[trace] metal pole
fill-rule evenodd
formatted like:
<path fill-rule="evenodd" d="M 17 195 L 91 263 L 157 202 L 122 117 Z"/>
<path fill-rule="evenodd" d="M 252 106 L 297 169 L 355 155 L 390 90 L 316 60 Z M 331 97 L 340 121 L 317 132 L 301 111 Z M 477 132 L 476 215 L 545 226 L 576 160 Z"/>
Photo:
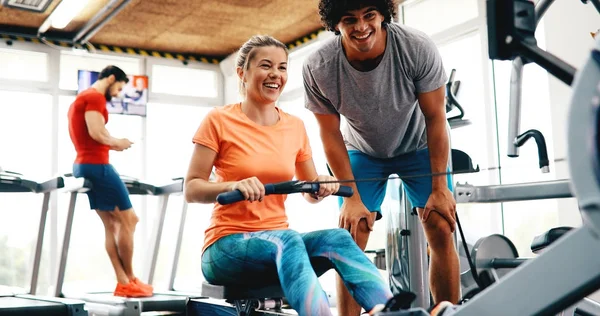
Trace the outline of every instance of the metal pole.
<path fill-rule="evenodd" d="M 553 3 L 556 0 L 541 0 L 536 4 L 535 8 L 536 26 L 537 26 L 548 9 Z"/>
<path fill-rule="evenodd" d="M 180 253 L 184 231 L 188 205 L 184 199 L 179 226 L 178 233 L 173 259 L 172 268 L 168 283 L 168 290 L 174 291 L 174 283 L 177 271 L 179 259 L 180 259 Z"/>
<path fill-rule="evenodd" d="M 33 261 L 33 267 L 31 279 L 30 289 L 29 293 L 35 295 L 37 291 L 37 286 L 39 275 L 40 263 L 44 237 L 46 220 L 49 207 L 49 203 L 51 192 L 45 192 L 43 197 L 43 201 L 38 232 L 35 249 Z"/>
<path fill-rule="evenodd" d="M 71 194 L 65 227 L 65 230 L 63 240 L 63 244 L 59 264 L 58 271 L 57 280 L 55 288 L 55 297 L 62 297 L 62 289 L 64 282 L 68 253 L 69 246 L 73 223 L 74 214 L 77 196 L 78 193 L 76 191 L 71 193 Z"/>
<path fill-rule="evenodd" d="M 151 244 L 152 246 L 151 251 L 150 260 L 146 269 L 146 281 L 148 284 L 152 284 L 157 262 L 160 245 L 165 218 L 167 208 L 167 204 L 169 199 L 169 194 L 160 197 L 158 212 L 158 217 L 155 222 L 156 224 L 152 233 L 151 240 Z"/>
<path fill-rule="evenodd" d="M 600 0 L 590 0 L 598 12 L 600 13 Z"/>
<path fill-rule="evenodd" d="M 128 4 L 129 4 L 130 0 L 124 0 L 118 7 L 107 15 L 102 21 L 92 28 L 89 32 L 82 36 L 81 34 L 77 34 L 77 36 L 81 38 L 79 38 L 79 42 L 84 43 L 86 42 L 92 37 L 107 23 L 116 15 Z"/>
<path fill-rule="evenodd" d="M 425 235 L 416 210 L 414 212 L 406 194 L 403 194 L 403 202 L 407 219 L 407 228 L 410 233 L 408 237 L 409 280 L 411 292 L 415 293 L 417 297 L 413 307 L 430 308 L 430 299 L 428 267 L 427 246 Z"/>
<path fill-rule="evenodd" d="M 90 19 L 76 34 L 73 38 L 72 41 L 75 43 L 81 38 L 89 31 L 93 28 L 100 19 L 103 16 L 108 12 L 113 9 L 120 0 L 112 0 L 107 4 Z"/>
<path fill-rule="evenodd" d="M 519 56 L 514 59 L 512 63 L 512 67 L 510 83 L 509 114 L 507 157 L 519 157 L 519 147 L 515 144 L 515 140 L 520 133 L 520 124 L 521 110 L 523 71 L 524 64 L 523 59 Z M 555 0 L 540 0 L 535 7 L 535 11 L 536 27 L 550 6 Z"/>
<path fill-rule="evenodd" d="M 518 157 L 519 153 L 519 147 L 516 145 L 515 140 L 520 133 L 521 100 L 522 94 L 523 61 L 522 61 L 521 57 L 516 57 L 512 63 L 512 68 L 510 84 L 509 112 L 508 133 L 508 142 L 507 155 L 510 157 Z"/>

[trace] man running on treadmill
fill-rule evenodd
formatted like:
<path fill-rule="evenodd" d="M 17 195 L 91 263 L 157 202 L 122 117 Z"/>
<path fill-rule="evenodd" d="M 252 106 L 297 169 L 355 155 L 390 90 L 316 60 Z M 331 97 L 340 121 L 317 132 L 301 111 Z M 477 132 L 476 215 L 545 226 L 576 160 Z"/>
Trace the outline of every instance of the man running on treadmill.
<path fill-rule="evenodd" d="M 73 167 L 73 173 L 75 177 L 83 177 L 91 181 L 93 189 L 87 192 L 91 209 L 95 209 L 105 226 L 105 247 L 115 272 L 118 283 L 114 292 L 114 296 L 131 297 L 143 297 L 152 296 L 153 290 L 151 286 L 140 281 L 133 272 L 132 266 L 134 233 L 138 218 L 133 209 L 129 197 L 128 190 L 115 169 L 109 162 L 109 150 L 123 151 L 131 147 L 132 142 L 125 138 L 116 138 L 110 135 L 105 126 L 108 120 L 107 102 L 119 94 L 123 87 L 129 81 L 126 75 L 120 68 L 111 65 L 103 69 L 100 73 L 97 81 L 89 88 L 78 95 L 68 111 L 69 133 L 77 154 Z"/>

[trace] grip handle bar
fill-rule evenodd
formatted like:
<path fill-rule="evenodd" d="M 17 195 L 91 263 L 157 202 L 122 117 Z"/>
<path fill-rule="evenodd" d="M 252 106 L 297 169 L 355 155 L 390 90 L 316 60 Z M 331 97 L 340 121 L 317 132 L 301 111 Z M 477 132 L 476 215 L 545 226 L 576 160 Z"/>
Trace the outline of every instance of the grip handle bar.
<path fill-rule="evenodd" d="M 265 189 L 265 195 L 282 194 L 305 193 L 314 193 L 319 191 L 320 186 L 318 182 L 290 181 L 285 181 L 287 182 L 273 183 L 264 185 Z M 216 201 L 222 205 L 230 204 L 246 200 L 240 190 L 236 190 L 218 194 Z M 351 197 L 353 194 L 353 189 L 348 186 L 340 186 L 339 191 L 332 195 L 347 197 Z"/>

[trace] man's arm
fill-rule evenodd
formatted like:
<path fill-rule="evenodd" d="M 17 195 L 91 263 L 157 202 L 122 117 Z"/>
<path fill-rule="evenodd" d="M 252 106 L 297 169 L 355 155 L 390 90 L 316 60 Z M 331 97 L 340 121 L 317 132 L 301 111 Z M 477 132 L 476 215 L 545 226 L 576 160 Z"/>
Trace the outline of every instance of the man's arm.
<path fill-rule="evenodd" d="M 108 131 L 105 127 L 105 123 L 104 118 L 100 112 L 94 111 L 85 111 L 85 119 L 87 127 L 90 137 L 100 143 L 112 147 L 119 145 L 120 140 L 111 136 Z"/>
<path fill-rule="evenodd" d="M 420 106 L 425 118 L 426 124 L 427 139 L 430 155 L 431 173 L 446 173 L 448 163 L 449 141 L 446 126 L 445 97 L 445 93 L 444 86 L 433 91 L 425 93 L 419 94 L 418 98 Z M 432 190 L 435 191 L 447 188 L 447 181 L 445 175 L 441 175 L 432 177 Z"/>
<path fill-rule="evenodd" d="M 431 168 L 432 173 L 446 173 L 448 163 L 449 143 L 449 138 L 446 127 L 446 117 L 444 99 L 444 86 L 431 92 L 423 93 L 418 96 L 420 107 L 425 117 Z M 447 186 L 447 176 L 445 174 L 432 177 L 432 192 L 422 213 L 422 221 L 426 222 L 431 211 L 434 211 L 442 216 L 449 223 L 451 232 L 453 232 L 456 224 L 456 203 L 453 196 Z"/>
<path fill-rule="evenodd" d="M 340 118 L 339 114 L 314 114 L 320 126 L 320 130 L 321 138 L 328 163 L 333 174 L 337 179 L 344 180 L 350 180 L 354 179 L 347 150 L 346 149 L 340 129 Z M 369 230 L 373 230 L 374 218 L 363 204 L 355 182 L 349 182 L 344 184 L 353 188 L 354 192 L 353 196 L 348 198 L 344 198 L 344 202 L 341 208 L 339 223 L 339 227 L 349 230 L 352 236 L 356 239 L 358 232 L 360 219 L 365 219 Z"/>
<path fill-rule="evenodd" d="M 350 180 L 354 179 L 353 173 L 351 167 L 348 154 L 346 149 L 340 129 L 340 118 L 339 114 L 314 114 L 320 127 L 320 134 L 328 164 L 333 174 L 337 179 L 344 180 Z M 353 187 L 354 192 L 353 196 L 344 200 L 361 201 L 355 182 L 349 182 L 344 184 Z"/>

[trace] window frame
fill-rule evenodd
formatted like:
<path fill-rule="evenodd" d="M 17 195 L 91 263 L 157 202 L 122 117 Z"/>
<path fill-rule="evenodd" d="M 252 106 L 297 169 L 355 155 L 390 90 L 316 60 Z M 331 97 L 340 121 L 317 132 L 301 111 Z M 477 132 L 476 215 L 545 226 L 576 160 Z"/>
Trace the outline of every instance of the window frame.
<path fill-rule="evenodd" d="M 0 89 L 8 91 L 28 92 L 37 93 L 48 93 L 52 94 L 54 91 L 53 83 L 55 78 L 56 73 L 51 72 L 53 67 L 50 66 L 56 55 L 56 50 L 50 47 L 33 43 L 16 41 L 10 40 L 6 40 L 5 43 L 11 42 L 13 43 L 2 48 L 6 50 L 18 50 L 39 53 L 43 53 L 47 54 L 46 62 L 47 70 L 47 81 L 37 81 L 10 79 L 0 78 Z"/>
<path fill-rule="evenodd" d="M 224 93 L 224 80 L 222 72 L 219 65 L 194 62 L 190 62 L 185 66 L 182 61 L 174 59 L 165 59 L 153 57 L 146 57 L 146 69 L 146 74 L 151 80 L 152 76 L 153 66 L 157 65 L 161 66 L 180 67 L 194 69 L 214 71 L 216 74 L 217 97 L 204 97 L 182 96 L 163 93 L 156 93 L 152 91 L 150 83 L 149 87 L 149 102 L 165 104 L 173 104 L 197 106 L 219 106 L 223 105 Z"/>

